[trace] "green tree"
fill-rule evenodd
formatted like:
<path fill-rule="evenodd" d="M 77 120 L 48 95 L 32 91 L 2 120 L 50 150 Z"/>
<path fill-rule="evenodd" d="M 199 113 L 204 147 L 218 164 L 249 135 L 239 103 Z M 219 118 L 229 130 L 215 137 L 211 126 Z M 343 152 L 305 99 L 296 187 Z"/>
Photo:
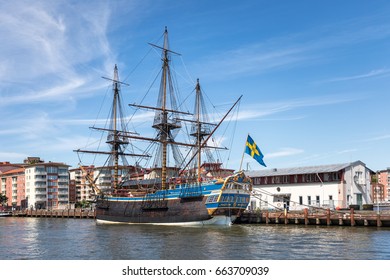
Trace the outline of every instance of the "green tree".
<path fill-rule="evenodd" d="M 0 205 L 2 205 L 6 203 L 7 203 L 8 199 L 5 194 L 0 193 Z"/>
<path fill-rule="evenodd" d="M 90 202 L 85 200 L 80 201 L 82 202 L 78 201 L 80 202 L 76 202 L 75 207 L 76 208 L 86 208 L 90 207 Z"/>

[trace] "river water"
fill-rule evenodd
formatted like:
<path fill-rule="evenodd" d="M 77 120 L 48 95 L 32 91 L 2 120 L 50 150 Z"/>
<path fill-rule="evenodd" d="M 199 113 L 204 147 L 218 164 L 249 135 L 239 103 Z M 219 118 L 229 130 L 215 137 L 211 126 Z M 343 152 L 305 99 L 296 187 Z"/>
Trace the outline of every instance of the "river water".
<path fill-rule="evenodd" d="M 5 217 L 0 219 L 0 259 L 5 260 L 238 260 L 242 259 L 249 260 L 390 260 L 390 228 L 360 227 L 285 225 L 234 225 L 230 227 L 187 227 L 144 225 L 97 225 L 93 219 L 30 218 Z"/>

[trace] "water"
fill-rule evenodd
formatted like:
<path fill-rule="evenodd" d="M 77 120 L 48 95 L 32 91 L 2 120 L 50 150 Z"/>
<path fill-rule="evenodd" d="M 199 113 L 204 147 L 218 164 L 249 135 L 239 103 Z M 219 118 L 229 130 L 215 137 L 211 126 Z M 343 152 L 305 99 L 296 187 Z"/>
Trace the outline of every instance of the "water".
<path fill-rule="evenodd" d="M 9 217 L 0 219 L 0 260 L 123 260 L 222 260 L 226 259 L 231 260 L 241 259 L 254 260 L 359 260 L 390 260 L 390 228 L 362 227 L 338 227 L 291 225 L 235 225 L 226 228 L 206 227 L 185 227 L 138 225 L 96 225 L 95 221 L 91 219 L 31 218 L 17 218 Z"/>

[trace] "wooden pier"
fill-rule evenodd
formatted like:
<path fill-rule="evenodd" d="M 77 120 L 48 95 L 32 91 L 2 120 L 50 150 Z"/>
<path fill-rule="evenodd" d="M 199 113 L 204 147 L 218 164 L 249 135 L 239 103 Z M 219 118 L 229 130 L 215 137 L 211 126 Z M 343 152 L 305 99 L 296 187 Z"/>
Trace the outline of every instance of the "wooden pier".
<path fill-rule="evenodd" d="M 315 211 L 306 209 L 302 211 L 270 211 L 250 212 L 246 212 L 241 215 L 235 223 L 242 224 L 283 224 L 306 225 L 346 226 L 365 226 L 386 227 L 390 227 L 390 212 L 388 211 L 378 213 L 374 211 L 357 211 L 353 209 L 348 210 L 344 210 L 316 209 Z"/>
<path fill-rule="evenodd" d="M 302 211 L 267 211 L 245 212 L 237 219 L 235 223 L 240 224 L 270 224 L 315 225 L 338 226 L 359 226 L 390 227 L 390 211 L 382 211 L 378 213 L 374 211 L 357 211 L 353 209 L 347 210 L 339 210 L 321 209 L 311 210 L 305 209 Z M 87 218 L 92 219 L 96 218 L 96 210 L 74 209 L 52 210 L 42 210 L 33 210 L 15 211 L 11 213 L 15 217 L 32 217 L 55 218 L 74 218 L 83 219 Z"/>
<path fill-rule="evenodd" d="M 34 210 L 14 211 L 13 210 L 12 215 L 16 217 L 37 217 L 58 218 L 81 218 L 79 219 L 88 218 L 95 219 L 96 217 L 96 211 L 94 210 L 76 209 L 72 209 L 50 210 L 46 210 L 42 209 L 40 210 Z"/>

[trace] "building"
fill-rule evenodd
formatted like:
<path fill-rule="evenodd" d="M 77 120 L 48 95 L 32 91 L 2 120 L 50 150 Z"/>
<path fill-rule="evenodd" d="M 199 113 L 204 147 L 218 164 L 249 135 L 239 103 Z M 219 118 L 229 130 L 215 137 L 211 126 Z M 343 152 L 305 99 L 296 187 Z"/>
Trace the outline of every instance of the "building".
<path fill-rule="evenodd" d="M 372 204 L 371 183 L 371 175 L 374 174 L 362 161 L 357 161 L 352 163 L 315 166 L 261 170 L 257 171 L 248 171 L 247 174 L 253 179 L 254 194 L 251 200 L 250 209 L 280 209 L 287 208 L 290 210 L 301 210 L 305 208 L 316 207 L 322 207 L 334 209 L 343 208 L 347 208 L 353 205 L 357 208 L 362 208 L 363 204 Z"/>
<path fill-rule="evenodd" d="M 92 164 L 91 166 L 82 166 L 78 168 L 72 169 L 69 170 L 70 180 L 70 184 L 72 187 L 72 191 L 74 188 L 74 198 L 72 195 L 71 200 L 74 203 L 83 201 L 88 201 L 93 199 L 94 195 L 92 187 L 88 179 L 89 174 L 93 174 L 95 168 Z"/>
<path fill-rule="evenodd" d="M 224 178 L 233 174 L 234 173 L 234 169 L 230 169 L 224 168 L 222 167 L 222 163 L 216 162 L 204 162 L 201 166 L 201 172 L 202 176 L 209 178 Z"/>
<path fill-rule="evenodd" d="M 63 163 L 48 162 L 48 163 L 39 160 L 37 161 L 31 161 L 25 165 L 25 179 L 26 197 L 28 205 L 28 208 L 41 209 L 64 209 L 69 207 L 69 175 L 68 170 L 69 166 Z M 24 162 L 28 162 L 30 158 Z"/>
<path fill-rule="evenodd" d="M 20 167 L 16 167 L 5 171 L 0 174 L 1 180 L 1 190 L 2 194 L 8 198 L 6 205 L 8 208 L 12 208 L 13 210 L 17 210 L 26 208 L 25 184 L 24 168 Z"/>
<path fill-rule="evenodd" d="M 14 208 L 17 209 L 21 207 L 22 202 L 25 203 L 25 198 L 23 190 L 24 184 L 24 178 L 22 179 L 20 175 L 20 170 L 23 166 L 19 164 L 15 164 L 8 162 L 0 162 L 0 194 L 7 196 L 7 202 L 5 206 L 10 209 Z"/>
<path fill-rule="evenodd" d="M 389 202 L 390 200 L 390 167 L 386 168 L 388 169 L 376 171 L 372 181 L 373 183 L 373 190 L 374 202 L 377 203 Z"/>
<path fill-rule="evenodd" d="M 7 206 L 16 209 L 34 208 L 37 209 L 62 209 L 68 207 L 69 201 L 69 181 L 68 166 L 63 163 L 58 163 L 50 162 L 46 163 L 38 157 L 28 157 L 23 163 L 17 164 L 12 164 L 8 162 L 0 162 L 0 191 L 8 197 Z"/>
<path fill-rule="evenodd" d="M 71 189 L 75 189 L 75 202 L 88 201 L 93 201 L 95 198 L 95 189 L 100 191 L 106 194 L 112 193 L 113 177 L 113 172 L 114 172 L 112 167 L 96 167 L 93 165 L 88 166 L 80 166 L 79 168 L 69 169 L 70 179 L 70 183 Z M 119 184 L 125 180 L 125 178 L 129 179 L 130 178 L 134 179 L 138 174 L 136 170 L 140 170 L 132 166 L 118 166 L 118 182 Z"/>

